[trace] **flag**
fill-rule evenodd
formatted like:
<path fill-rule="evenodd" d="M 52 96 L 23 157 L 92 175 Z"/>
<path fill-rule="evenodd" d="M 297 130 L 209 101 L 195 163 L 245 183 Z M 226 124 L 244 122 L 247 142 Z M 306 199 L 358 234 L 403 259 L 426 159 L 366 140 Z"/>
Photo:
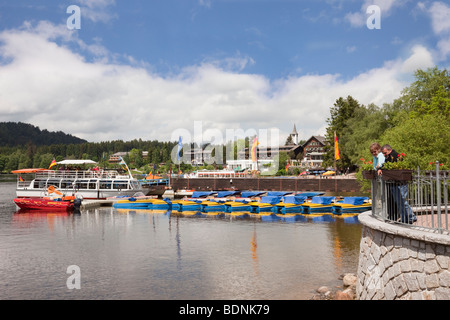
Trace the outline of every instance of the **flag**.
<path fill-rule="evenodd" d="M 120 160 L 119 164 L 123 170 L 128 172 L 131 176 L 131 173 L 124 159 L 120 156 L 119 155 L 119 160 Z"/>
<path fill-rule="evenodd" d="M 255 136 L 251 150 L 251 154 L 252 160 L 253 162 L 257 162 L 257 147 L 259 144 L 257 137 Z"/>
<path fill-rule="evenodd" d="M 182 141 L 181 136 L 179 137 L 178 146 L 177 157 L 177 161 L 180 161 L 181 157 L 181 152 L 183 145 L 182 146 Z"/>
<path fill-rule="evenodd" d="M 336 132 L 334 133 L 335 149 L 335 159 L 338 160 L 340 159 L 340 154 L 338 144 L 337 135 L 336 137 Z"/>
<path fill-rule="evenodd" d="M 50 170 L 54 165 L 56 165 L 57 164 L 55 159 L 53 159 L 49 167 Z"/>
<path fill-rule="evenodd" d="M 21 183 L 22 182 L 24 181 L 22 177 L 20 176 L 19 178 Z"/>

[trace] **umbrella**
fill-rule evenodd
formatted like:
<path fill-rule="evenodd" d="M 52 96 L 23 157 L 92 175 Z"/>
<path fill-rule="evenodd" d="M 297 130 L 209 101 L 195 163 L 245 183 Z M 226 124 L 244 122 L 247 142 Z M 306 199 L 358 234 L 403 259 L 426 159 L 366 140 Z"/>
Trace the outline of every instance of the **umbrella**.
<path fill-rule="evenodd" d="M 304 175 L 308 173 L 307 171 L 304 171 L 299 174 L 300 175 Z"/>
<path fill-rule="evenodd" d="M 322 174 L 324 175 L 331 175 L 335 174 L 335 171 L 328 171 L 324 173 Z"/>

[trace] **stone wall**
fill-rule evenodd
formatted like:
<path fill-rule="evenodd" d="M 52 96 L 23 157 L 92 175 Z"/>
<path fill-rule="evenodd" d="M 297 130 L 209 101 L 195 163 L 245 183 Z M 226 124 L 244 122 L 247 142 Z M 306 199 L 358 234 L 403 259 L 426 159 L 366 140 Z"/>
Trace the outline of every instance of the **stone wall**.
<path fill-rule="evenodd" d="M 435 233 L 415 227 L 403 226 L 384 222 L 372 216 L 371 211 L 359 215 L 359 220 L 363 226 L 360 248 L 360 252 L 357 276 L 356 299 L 365 300 L 392 300 L 396 299 L 419 300 L 450 300 L 450 236 Z"/>

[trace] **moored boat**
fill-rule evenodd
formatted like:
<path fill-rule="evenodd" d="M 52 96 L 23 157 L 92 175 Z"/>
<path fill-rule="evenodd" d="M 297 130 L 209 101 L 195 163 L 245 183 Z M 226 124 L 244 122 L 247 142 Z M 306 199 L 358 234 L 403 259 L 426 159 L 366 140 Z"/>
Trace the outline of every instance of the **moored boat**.
<path fill-rule="evenodd" d="M 72 211 L 75 209 L 79 209 L 81 205 L 82 199 L 74 196 L 65 196 L 63 193 L 53 186 L 49 186 L 47 189 L 42 191 L 43 195 L 42 197 L 15 198 L 13 201 L 20 209 L 27 210 L 33 210 L 56 211 Z"/>
<path fill-rule="evenodd" d="M 273 207 L 281 201 L 281 196 L 263 196 L 260 201 L 252 204 L 251 205 L 252 210 L 250 211 L 253 213 L 267 212 L 271 212 Z"/>
<path fill-rule="evenodd" d="M 252 209 L 252 204 L 255 204 L 259 202 L 261 196 L 267 193 L 264 191 L 245 191 L 241 192 L 241 197 L 237 198 L 236 198 L 232 201 L 225 203 L 225 212 L 233 212 L 238 211 L 240 212 L 245 211 L 249 211 L 249 213 Z"/>
<path fill-rule="evenodd" d="M 302 209 L 302 204 L 306 201 L 307 197 L 308 196 L 300 196 L 294 195 L 296 196 L 287 196 L 283 197 L 283 200 L 277 204 L 272 208 L 272 212 L 277 213 L 289 214 L 292 213 L 301 213 Z"/>
<path fill-rule="evenodd" d="M 173 210 L 184 211 L 201 211 L 202 209 L 202 205 L 203 201 L 207 201 L 207 197 L 208 198 L 218 193 L 212 191 L 210 192 L 194 191 L 191 197 L 189 198 L 185 198 L 181 200 L 177 200 L 172 202 L 172 208 Z"/>
<path fill-rule="evenodd" d="M 17 198 L 38 198 L 42 197 L 42 191 L 50 186 L 54 186 L 65 194 L 69 194 L 76 195 L 85 199 L 105 199 L 109 197 L 120 196 L 131 196 L 137 192 L 142 190 L 137 179 L 134 178 L 124 162 L 119 163 L 127 169 L 122 168 L 116 169 L 102 169 L 95 167 L 97 163 L 91 160 L 64 160 L 55 164 L 59 167 L 55 170 L 45 169 L 24 169 L 11 172 L 17 175 L 17 181 L 16 194 Z M 34 176 L 29 180 L 30 175 Z"/>
<path fill-rule="evenodd" d="M 333 201 L 337 198 L 333 196 L 313 196 L 310 202 L 306 202 L 302 204 L 302 212 L 300 213 L 307 214 L 318 212 L 324 213 L 327 212 L 332 212 L 332 208 L 334 204 Z"/>
<path fill-rule="evenodd" d="M 74 200 L 64 200 L 61 198 L 55 199 L 33 198 L 15 198 L 14 201 L 17 206 L 21 209 L 28 210 L 33 210 L 56 211 L 74 211 Z"/>
<path fill-rule="evenodd" d="M 143 209 L 144 208 L 148 208 L 155 199 L 151 198 L 149 199 L 145 198 L 143 199 L 139 199 L 131 197 L 131 198 L 116 201 L 113 205 L 114 208 L 129 209 L 135 208 L 139 208 Z"/>
<path fill-rule="evenodd" d="M 333 205 L 332 210 L 333 214 L 340 215 L 347 213 L 359 213 L 370 210 L 372 206 L 371 202 L 370 202 L 368 197 L 344 197 L 343 201 L 341 202 L 337 202 Z"/>
<path fill-rule="evenodd" d="M 242 192 L 239 191 L 220 191 L 216 194 L 218 195 L 212 199 L 209 199 L 209 201 L 204 201 L 202 204 L 202 211 L 207 212 L 205 213 L 212 212 L 224 212 L 226 209 L 226 204 L 231 202 L 235 200 L 237 195 L 238 195 Z"/>

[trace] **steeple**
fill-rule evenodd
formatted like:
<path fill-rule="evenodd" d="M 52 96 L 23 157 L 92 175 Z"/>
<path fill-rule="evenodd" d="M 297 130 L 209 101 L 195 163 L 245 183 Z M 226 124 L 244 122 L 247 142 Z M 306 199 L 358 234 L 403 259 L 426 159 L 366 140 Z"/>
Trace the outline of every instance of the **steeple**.
<path fill-rule="evenodd" d="M 297 146 L 298 142 L 298 134 L 295 123 L 294 126 L 292 133 L 290 135 L 292 138 L 293 141 Z"/>

